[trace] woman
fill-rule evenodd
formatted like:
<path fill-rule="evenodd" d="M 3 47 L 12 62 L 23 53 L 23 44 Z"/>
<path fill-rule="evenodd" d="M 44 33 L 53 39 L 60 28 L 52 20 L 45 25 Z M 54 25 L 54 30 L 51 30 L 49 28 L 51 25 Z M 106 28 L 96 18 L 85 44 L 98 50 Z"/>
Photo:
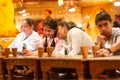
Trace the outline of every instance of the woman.
<path fill-rule="evenodd" d="M 38 33 L 33 30 L 34 26 L 33 20 L 29 18 L 27 18 L 23 20 L 22 23 L 21 28 L 22 32 L 18 34 L 14 41 L 13 40 L 12 44 L 10 44 L 9 48 L 17 48 L 19 53 L 22 53 L 22 55 L 25 55 L 26 51 L 31 50 L 32 51 L 36 51 L 38 46 L 40 46 L 42 42 L 42 38 L 40 37 Z M 29 70 L 27 66 L 15 66 L 13 70 L 14 70 L 14 74 L 15 73 L 18 75 L 27 75 L 31 73 L 32 71 L 33 70 Z M 23 50 L 24 47 L 25 50 Z"/>
<path fill-rule="evenodd" d="M 18 48 L 18 52 L 22 52 L 23 46 L 24 45 L 26 45 L 26 49 L 28 50 L 32 50 L 33 51 L 37 50 L 37 47 L 41 45 L 42 39 L 39 35 L 38 33 L 33 30 L 34 26 L 34 24 L 32 20 L 33 19 L 27 18 L 23 20 L 22 23 L 21 28 L 22 32 L 18 34 L 14 41 L 9 45 L 9 48 Z"/>
<path fill-rule="evenodd" d="M 67 48 L 67 54 L 70 55 L 78 55 L 80 52 L 80 46 L 89 46 L 91 48 L 92 45 L 93 47 L 94 43 L 89 35 L 79 28 L 78 29 L 77 24 L 76 26 L 74 22 L 74 24 L 70 22 L 71 23 L 68 23 L 64 21 L 63 21 L 59 23 L 58 26 L 58 37 L 61 39 L 65 39 L 66 41 L 66 47 L 63 48 Z M 64 54 L 66 53 L 62 53 L 60 54 Z M 65 52 L 64 50 L 63 52 Z"/>
<path fill-rule="evenodd" d="M 54 53 L 53 55 L 57 55 L 60 50 L 62 49 L 62 45 L 60 44 L 64 43 L 64 40 L 62 39 L 58 39 L 57 36 L 57 29 L 58 25 L 56 20 L 51 18 L 49 18 L 45 20 L 43 24 L 44 26 L 44 32 L 46 36 L 43 42 L 44 45 L 42 45 L 46 48 L 47 47 L 51 47 L 49 46 L 54 47 L 55 47 L 54 50 L 53 54 Z M 47 44 L 47 45 L 46 46 L 46 44 Z M 46 51 L 45 50 L 45 52 L 46 52 Z"/>
<path fill-rule="evenodd" d="M 59 21 L 58 28 L 58 38 L 63 39 L 66 41 L 64 45 L 63 43 L 63 47 L 59 54 L 64 54 L 62 55 L 68 54 L 66 55 L 72 56 L 80 54 L 80 46 L 89 46 L 91 48 L 92 45 L 94 45 L 94 43 L 89 35 L 82 30 L 83 29 L 78 28 L 76 24 L 73 22 L 69 22 L 69 23 L 65 21 L 61 21 L 60 23 Z M 75 69 L 63 68 L 61 69 L 57 72 L 62 72 L 67 74 L 63 77 L 66 79 L 76 79 L 77 77 L 77 76 Z M 88 67 L 85 67 L 86 72 L 85 75 L 86 76 L 88 77 L 86 78 L 90 78 L 89 74 L 89 65 L 88 63 L 84 64 L 88 66 Z M 71 73 L 75 73 L 76 75 L 72 75 Z M 55 70 L 54 72 L 56 72 Z"/>

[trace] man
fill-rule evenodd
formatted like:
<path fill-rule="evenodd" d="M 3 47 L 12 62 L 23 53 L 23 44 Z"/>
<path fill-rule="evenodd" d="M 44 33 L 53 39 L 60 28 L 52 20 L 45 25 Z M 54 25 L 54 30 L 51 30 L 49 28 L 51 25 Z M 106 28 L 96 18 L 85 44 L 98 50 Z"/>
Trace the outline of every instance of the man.
<path fill-rule="evenodd" d="M 107 12 L 101 12 L 97 14 L 95 20 L 95 22 L 99 31 L 100 31 L 100 35 L 98 35 L 97 40 L 97 45 L 100 46 L 101 49 L 98 51 L 97 50 L 97 55 L 100 56 L 108 56 L 112 54 L 113 52 L 113 55 L 119 54 L 120 49 L 117 49 L 117 46 L 120 46 L 118 43 L 120 43 L 120 28 L 112 28 L 113 26 L 112 20 L 110 16 Z"/>
<path fill-rule="evenodd" d="M 42 20 L 41 18 L 41 20 L 36 28 L 36 29 L 38 33 L 38 34 L 42 36 L 43 39 L 45 36 L 43 29 L 43 24 L 44 20 L 51 17 L 52 13 L 53 12 L 49 9 L 46 9 L 44 12 L 44 16 Z"/>
<path fill-rule="evenodd" d="M 120 28 L 112 28 L 113 26 L 112 20 L 110 16 L 107 12 L 101 12 L 97 14 L 95 20 L 95 22 L 99 31 L 100 31 L 100 35 L 98 35 L 97 40 L 97 45 L 100 46 L 101 49 L 98 51 L 97 50 L 97 55 L 99 56 L 106 57 L 104 56 L 115 55 L 120 54 L 120 47 L 117 46 L 120 46 Z M 115 78 L 116 76 L 115 77 L 116 73 L 116 70 L 112 69 L 113 70 L 107 69 L 103 71 L 99 76 L 100 78 L 104 78 L 106 79 L 107 77 L 111 78 Z"/>

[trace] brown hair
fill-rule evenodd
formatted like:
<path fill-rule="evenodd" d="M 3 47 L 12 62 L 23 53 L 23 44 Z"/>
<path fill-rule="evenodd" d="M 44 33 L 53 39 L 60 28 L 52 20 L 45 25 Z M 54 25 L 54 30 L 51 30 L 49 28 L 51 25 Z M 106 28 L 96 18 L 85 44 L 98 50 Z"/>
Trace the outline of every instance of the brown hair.
<path fill-rule="evenodd" d="M 46 9 L 45 12 L 49 12 L 47 13 L 52 14 L 52 10 L 48 9 Z"/>

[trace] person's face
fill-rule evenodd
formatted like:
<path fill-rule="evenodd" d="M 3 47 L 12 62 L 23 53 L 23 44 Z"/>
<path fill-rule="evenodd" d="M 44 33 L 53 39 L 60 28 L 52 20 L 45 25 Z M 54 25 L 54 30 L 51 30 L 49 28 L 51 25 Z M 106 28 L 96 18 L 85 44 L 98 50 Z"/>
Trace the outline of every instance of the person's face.
<path fill-rule="evenodd" d="M 26 34 L 32 33 L 30 32 L 33 30 L 33 26 L 31 26 L 25 21 L 23 21 L 21 25 L 21 31 L 25 33 Z"/>
<path fill-rule="evenodd" d="M 47 11 L 45 11 L 45 16 L 46 18 L 50 17 L 51 14 Z"/>
<path fill-rule="evenodd" d="M 52 29 L 48 27 L 44 26 L 44 32 L 47 37 L 53 38 L 54 35 L 56 30 Z"/>
<path fill-rule="evenodd" d="M 65 39 L 67 36 L 67 31 L 66 27 L 58 26 L 58 38 L 63 39 Z"/>
<path fill-rule="evenodd" d="M 113 26 L 112 22 L 110 22 L 107 20 L 102 20 L 97 22 L 97 27 L 101 34 L 102 35 L 106 36 L 108 39 L 111 35 L 112 31 L 112 26 Z"/>

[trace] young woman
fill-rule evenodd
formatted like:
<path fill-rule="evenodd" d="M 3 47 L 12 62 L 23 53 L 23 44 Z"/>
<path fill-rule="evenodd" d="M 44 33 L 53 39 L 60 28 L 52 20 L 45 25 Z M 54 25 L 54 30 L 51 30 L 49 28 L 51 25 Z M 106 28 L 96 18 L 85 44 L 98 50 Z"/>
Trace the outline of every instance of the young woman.
<path fill-rule="evenodd" d="M 62 45 L 60 45 L 64 43 L 64 40 L 63 39 L 59 39 L 57 36 L 58 27 L 57 29 L 58 25 L 58 24 L 56 20 L 52 18 L 49 18 L 45 20 L 43 24 L 44 26 L 44 32 L 46 36 L 43 42 L 43 46 L 45 47 L 45 53 L 46 51 L 46 47 L 50 46 L 55 47 L 53 53 L 53 55 L 59 55 L 59 53 L 57 52 L 61 51 L 62 47 Z"/>
<path fill-rule="evenodd" d="M 80 54 L 80 46 L 90 46 L 88 47 L 92 48 L 90 47 L 94 45 L 94 43 L 89 35 L 85 32 L 79 28 L 77 26 L 75 23 L 70 23 L 72 22 L 68 23 L 65 21 L 61 21 L 58 25 L 58 37 L 61 39 L 65 39 L 66 41 L 67 54 L 70 55 L 76 55 Z M 64 46 L 63 48 L 65 48 Z"/>

